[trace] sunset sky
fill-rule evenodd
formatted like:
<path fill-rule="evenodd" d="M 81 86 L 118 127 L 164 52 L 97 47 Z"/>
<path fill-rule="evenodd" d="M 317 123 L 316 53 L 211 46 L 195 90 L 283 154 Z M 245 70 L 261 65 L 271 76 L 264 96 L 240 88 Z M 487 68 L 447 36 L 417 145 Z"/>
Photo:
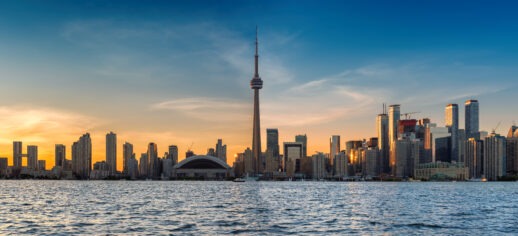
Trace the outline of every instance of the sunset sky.
<path fill-rule="evenodd" d="M 460 107 L 460 127 L 464 128 L 464 100 L 479 99 L 481 129 L 489 131 L 502 121 L 497 131 L 504 134 L 517 117 L 518 61 L 518 6 L 510 1 L 243 1 L 1 1 L 0 9 L 0 156 L 7 157 L 12 165 L 12 142 L 17 140 L 26 144 L 39 145 L 39 158 L 47 160 L 47 168 L 54 166 L 54 144 L 61 143 L 67 145 L 67 159 L 71 158 L 69 146 L 83 134 L 90 131 L 93 141 L 94 162 L 105 159 L 105 134 L 112 131 L 118 134 L 118 170 L 122 169 L 122 144 L 126 141 L 134 144 L 137 159 L 146 149 L 148 142 L 156 142 L 161 157 L 171 143 L 178 145 L 180 159 L 184 158 L 186 149 L 193 143 L 194 153 L 203 154 L 221 138 L 228 147 L 228 163 L 232 163 L 234 154 L 252 145 L 252 91 L 248 85 L 253 75 L 255 27 L 259 26 L 260 75 L 265 83 L 261 93 L 261 124 L 264 149 L 266 128 L 279 128 L 280 142 L 293 141 L 296 134 L 308 134 L 308 155 L 318 151 L 329 152 L 329 135 L 342 135 L 342 142 L 376 136 L 375 120 L 383 104 L 401 104 L 401 112 L 422 112 L 412 118 L 428 117 L 440 126 L 444 125 L 444 108 L 449 103 L 458 103 Z"/>

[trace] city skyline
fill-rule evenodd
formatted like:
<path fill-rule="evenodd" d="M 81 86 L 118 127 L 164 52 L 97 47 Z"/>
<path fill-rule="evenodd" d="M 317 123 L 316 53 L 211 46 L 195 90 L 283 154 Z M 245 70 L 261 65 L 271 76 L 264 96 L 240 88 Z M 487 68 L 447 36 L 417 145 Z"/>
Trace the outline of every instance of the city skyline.
<path fill-rule="evenodd" d="M 480 130 L 490 131 L 502 120 L 497 133 L 504 134 L 514 119 L 512 92 L 517 88 L 515 64 L 518 60 L 511 52 L 518 35 L 511 32 L 516 26 L 516 17 L 504 7 L 496 7 L 501 17 L 488 16 L 478 20 L 482 8 L 456 12 L 466 6 L 457 3 L 444 10 L 443 19 L 437 21 L 431 10 L 420 16 L 408 13 L 405 9 L 421 10 L 410 5 L 383 6 L 402 15 L 397 16 L 372 8 L 365 17 L 350 13 L 369 5 L 333 2 L 329 4 L 344 12 L 309 2 L 302 2 L 296 9 L 324 18 L 317 24 L 299 24 L 313 22 L 309 16 L 301 17 L 292 12 L 279 17 L 276 12 L 292 8 L 284 3 L 240 3 L 231 8 L 230 16 L 222 17 L 230 2 L 200 10 L 188 3 L 177 4 L 163 3 L 151 6 L 130 2 L 127 7 L 114 9 L 107 4 L 31 2 L 30 10 L 19 12 L 25 5 L 3 3 L 0 12 L 2 25 L 0 50 L 5 52 L 0 58 L 0 75 L 6 82 L 0 89 L 0 156 L 8 158 L 12 166 L 12 141 L 22 141 L 24 145 L 38 145 L 38 158 L 46 161 L 47 169 L 54 165 L 54 144 L 65 144 L 67 159 L 71 156 L 71 144 L 86 132 L 91 133 L 93 162 L 105 160 L 104 137 L 110 130 L 117 134 L 117 169 L 122 170 L 122 143 L 127 142 L 134 144 L 136 154 L 145 153 L 150 142 L 157 143 L 159 157 L 173 144 L 178 146 L 180 161 L 191 142 L 196 153 L 203 153 L 220 137 L 228 146 L 228 163 L 232 163 L 235 154 L 251 146 L 252 97 L 248 83 L 253 71 L 254 26 L 259 25 L 261 32 L 261 74 L 265 82 L 261 100 L 262 144 L 266 143 L 266 128 L 278 128 L 280 143 L 293 141 L 295 135 L 307 134 L 308 154 L 329 149 L 328 137 L 338 133 L 343 141 L 376 137 L 376 115 L 381 113 L 381 103 L 401 104 L 401 113 L 421 112 L 416 118 L 429 118 L 440 126 L 444 126 L 444 106 L 449 103 L 459 103 L 459 127 L 464 127 L 464 102 L 469 99 L 480 100 Z M 242 17 L 246 9 L 257 8 L 266 9 L 265 16 L 258 14 L 238 24 L 231 20 Z M 368 31 L 386 32 L 382 41 Z M 75 14 L 81 6 L 89 9 L 88 13 Z M 143 14 L 132 18 L 131 11 L 140 9 Z M 194 12 L 189 18 L 181 14 L 181 10 Z M 440 9 L 443 3 L 433 3 L 431 9 Z M 415 22 L 401 21 L 413 17 Z M 468 26 L 478 27 L 475 33 Z M 500 37 L 491 36 L 496 32 Z"/>

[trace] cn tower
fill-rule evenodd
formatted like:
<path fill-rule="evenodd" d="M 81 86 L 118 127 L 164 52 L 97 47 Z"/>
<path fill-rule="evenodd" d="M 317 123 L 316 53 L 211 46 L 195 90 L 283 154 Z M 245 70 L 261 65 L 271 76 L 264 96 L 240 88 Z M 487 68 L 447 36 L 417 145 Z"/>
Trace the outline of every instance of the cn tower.
<path fill-rule="evenodd" d="M 259 77 L 258 68 L 258 46 L 257 27 L 256 30 L 255 55 L 255 71 L 254 76 L 250 83 L 251 87 L 254 91 L 254 105 L 253 128 L 253 139 L 252 148 L 253 156 L 255 163 L 255 173 L 258 174 L 262 172 L 261 147 L 260 122 L 259 96 L 259 90 L 262 89 L 263 83 L 262 79 Z"/>

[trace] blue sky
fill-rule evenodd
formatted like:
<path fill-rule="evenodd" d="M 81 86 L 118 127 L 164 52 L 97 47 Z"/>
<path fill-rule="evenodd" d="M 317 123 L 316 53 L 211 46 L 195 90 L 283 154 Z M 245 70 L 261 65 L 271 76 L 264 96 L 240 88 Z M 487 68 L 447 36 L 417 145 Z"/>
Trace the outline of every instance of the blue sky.
<path fill-rule="evenodd" d="M 194 149 L 201 153 L 222 137 L 234 153 L 246 148 L 251 141 L 251 92 L 249 85 L 253 70 L 253 48 L 255 25 L 259 27 L 260 55 L 260 74 L 265 84 L 261 94 L 262 127 L 279 127 L 281 141 L 291 141 L 296 134 L 307 132 L 311 150 L 327 151 L 328 135 L 339 134 L 346 140 L 375 136 L 375 115 L 381 111 L 381 102 L 402 104 L 402 112 L 420 111 L 416 118 L 429 117 L 436 123 L 444 125 L 444 106 L 452 102 L 462 104 L 467 99 L 479 99 L 481 106 L 481 128 L 489 130 L 502 120 L 499 131 L 504 132 L 516 117 L 518 27 L 517 4 L 510 1 L 251 1 L 4 1 L 0 5 L 0 109 L 3 134 L 0 138 L 0 154 L 9 155 L 10 143 L 15 139 L 47 146 L 50 154 L 54 143 L 70 143 L 85 131 L 91 132 L 98 143 L 98 152 L 103 153 L 104 134 L 112 130 L 118 133 L 120 142 L 127 140 L 144 149 L 146 142 L 154 141 L 164 148 L 171 143 L 179 144 L 181 153 L 192 142 L 196 143 Z M 460 108 L 461 128 L 464 109 Z"/>

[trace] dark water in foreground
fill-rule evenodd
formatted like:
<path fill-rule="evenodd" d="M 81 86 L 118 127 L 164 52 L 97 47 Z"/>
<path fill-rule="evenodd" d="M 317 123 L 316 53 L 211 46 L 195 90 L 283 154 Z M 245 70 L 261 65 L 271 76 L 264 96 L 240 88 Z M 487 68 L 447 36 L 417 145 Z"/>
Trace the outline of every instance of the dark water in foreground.
<path fill-rule="evenodd" d="M 463 183 L 385 183 L 365 182 L 361 183 L 331 182 L 252 182 L 243 183 L 223 182 L 191 182 L 61 181 L 0 181 L 0 234 L 147 234 L 151 235 L 162 234 L 247 234 L 320 234 L 324 235 L 337 234 L 440 234 L 473 235 L 518 234 L 518 183 Z"/>

